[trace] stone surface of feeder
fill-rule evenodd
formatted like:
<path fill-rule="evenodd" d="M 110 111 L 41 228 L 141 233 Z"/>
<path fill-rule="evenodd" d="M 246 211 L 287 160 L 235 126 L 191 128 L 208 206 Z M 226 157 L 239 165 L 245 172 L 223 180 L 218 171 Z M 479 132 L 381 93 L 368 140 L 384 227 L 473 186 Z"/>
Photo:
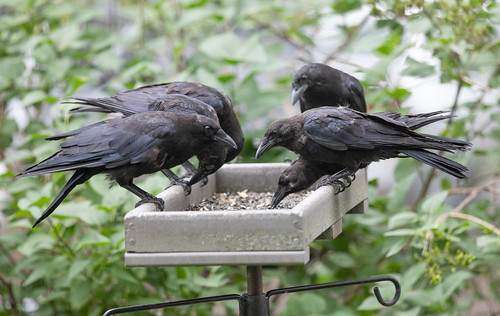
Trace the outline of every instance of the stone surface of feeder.
<path fill-rule="evenodd" d="M 360 213 L 367 207 L 367 184 L 365 170 L 358 172 L 355 180 L 350 187 L 340 194 L 333 196 L 334 188 L 330 186 L 320 187 L 291 209 L 240 210 L 234 211 L 184 211 L 192 204 L 197 204 L 205 197 L 209 197 L 215 192 L 237 192 L 245 190 L 257 192 L 275 191 L 278 179 L 282 172 L 290 164 L 282 163 L 254 163 L 250 164 L 228 164 L 209 177 L 207 186 L 194 185 L 190 195 L 186 196 L 182 188 L 175 185 L 157 196 L 165 200 L 165 212 L 156 211 L 152 204 L 144 204 L 125 215 L 125 236 L 126 250 L 125 261 L 127 266 L 185 265 L 264 264 L 302 264 L 309 261 L 309 244 L 317 238 L 334 238 L 342 231 L 342 218 L 347 212 Z"/>

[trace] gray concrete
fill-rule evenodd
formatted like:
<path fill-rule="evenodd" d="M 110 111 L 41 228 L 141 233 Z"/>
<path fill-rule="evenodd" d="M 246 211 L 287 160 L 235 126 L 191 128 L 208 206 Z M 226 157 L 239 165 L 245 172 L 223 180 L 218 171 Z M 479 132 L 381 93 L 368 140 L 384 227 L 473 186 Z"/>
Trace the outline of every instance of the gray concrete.
<path fill-rule="evenodd" d="M 303 264 L 309 262 L 309 248 L 301 251 L 250 251 L 228 252 L 180 252 L 158 253 L 136 253 L 126 252 L 125 257 L 126 265 L 130 267 L 139 266 L 182 266 L 211 265 L 280 265 Z"/>
<path fill-rule="evenodd" d="M 186 196 L 181 187 L 174 186 L 158 195 L 166 201 L 166 211 L 157 212 L 151 204 L 144 204 L 128 213 L 125 218 L 126 265 L 131 266 L 156 265 L 256 264 L 269 264 L 304 263 L 309 260 L 308 245 L 318 237 L 332 239 L 341 233 L 341 219 L 348 211 L 363 212 L 366 207 L 367 191 L 366 175 L 364 171 L 359 172 L 351 187 L 338 195 L 333 195 L 334 189 L 329 185 L 316 190 L 292 209 L 274 209 L 258 210 L 189 212 L 183 211 L 191 204 L 196 204 L 204 197 L 216 192 L 241 191 L 246 189 L 256 192 L 274 191 L 280 174 L 289 164 L 230 164 L 223 167 L 216 174 L 211 176 L 208 184 L 204 187 L 194 186 L 191 195 Z"/>

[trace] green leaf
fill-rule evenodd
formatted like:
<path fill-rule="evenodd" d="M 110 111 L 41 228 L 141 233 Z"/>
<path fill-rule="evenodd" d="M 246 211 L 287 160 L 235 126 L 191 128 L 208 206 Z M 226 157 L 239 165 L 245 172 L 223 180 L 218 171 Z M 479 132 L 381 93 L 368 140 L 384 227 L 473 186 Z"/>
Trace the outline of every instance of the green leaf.
<path fill-rule="evenodd" d="M 327 306 L 325 299 L 317 294 L 313 292 L 310 293 L 306 292 L 304 293 L 297 293 L 289 297 L 287 304 L 287 308 L 288 314 L 299 315 L 310 315 L 319 314 L 325 311 Z M 293 313 L 290 312 L 293 311 Z"/>
<path fill-rule="evenodd" d="M 401 298 L 402 301 L 410 303 L 414 305 L 422 306 L 424 307 L 439 303 L 439 302 L 433 294 L 428 291 L 417 289 L 413 289 L 409 291 L 405 291 Z"/>
<path fill-rule="evenodd" d="M 35 90 L 30 92 L 25 95 L 22 101 L 22 105 L 25 106 L 31 105 L 42 101 L 46 99 L 47 95 L 44 91 L 40 90 Z"/>
<path fill-rule="evenodd" d="M 386 257 L 390 257 L 394 255 L 399 253 L 400 251 L 407 243 L 408 242 L 406 238 L 392 238 L 393 241 L 388 250 L 386 254 Z"/>
<path fill-rule="evenodd" d="M 426 264 L 422 262 L 423 263 L 418 263 L 411 266 L 404 274 L 401 281 L 402 291 L 405 292 L 409 291 L 414 285 L 417 281 L 421 279 L 423 275 L 426 268 Z"/>
<path fill-rule="evenodd" d="M 80 48 L 84 46 L 84 42 L 80 41 L 79 38 L 81 33 L 77 25 L 73 23 L 67 25 L 57 29 L 51 34 L 51 38 L 60 52 L 65 50 L 69 48 Z"/>
<path fill-rule="evenodd" d="M 419 34 L 424 33 L 432 29 L 433 27 L 432 23 L 431 22 L 425 15 L 419 14 L 418 16 L 414 18 L 409 20 L 405 28 L 407 31 L 415 34 Z"/>
<path fill-rule="evenodd" d="M 401 44 L 401 36 L 400 29 L 395 29 L 397 30 L 392 31 L 389 35 L 385 42 L 379 47 L 375 50 L 380 53 L 388 56 L 389 55 Z"/>
<path fill-rule="evenodd" d="M 84 281 L 79 281 L 70 287 L 69 297 L 69 301 L 71 305 L 73 311 L 77 310 L 88 304 L 91 298 L 92 290 L 92 283 L 86 280 Z"/>
<path fill-rule="evenodd" d="M 416 177 L 415 173 L 413 173 L 406 178 L 399 180 L 396 186 L 394 186 L 388 195 L 388 199 L 387 208 L 392 211 L 400 212 L 403 208 L 405 204 L 407 194 Z"/>
<path fill-rule="evenodd" d="M 412 212 L 401 212 L 390 217 L 389 220 L 388 224 L 388 228 L 391 229 L 408 224 L 413 223 L 417 220 L 418 216 L 416 213 Z"/>
<path fill-rule="evenodd" d="M 61 204 L 54 213 L 53 216 L 61 218 L 75 218 L 84 221 L 85 223 L 93 225 L 98 224 L 102 224 L 108 220 L 108 216 L 105 211 L 96 208 L 90 201 L 86 201 L 78 202 L 68 201 Z"/>
<path fill-rule="evenodd" d="M 388 237 L 393 236 L 415 236 L 419 234 L 420 233 L 420 229 L 416 229 L 404 228 L 403 229 L 399 229 L 391 231 L 384 233 L 384 236 Z"/>
<path fill-rule="evenodd" d="M 266 53 L 263 47 L 259 42 L 259 36 L 251 36 L 243 41 L 238 38 L 233 32 L 229 33 L 226 33 L 210 36 L 201 43 L 199 47 L 201 51 L 210 57 L 226 61 L 227 63 L 237 64 L 241 62 L 260 63 L 265 63 L 267 59 Z"/>
<path fill-rule="evenodd" d="M 74 261 L 73 261 L 68 272 L 67 278 L 68 278 L 70 282 L 75 276 L 79 274 L 88 266 L 91 261 L 92 260 L 87 259 L 83 260 L 79 259 Z"/>
<path fill-rule="evenodd" d="M 194 275 L 193 281 L 196 285 L 204 287 L 212 287 L 210 288 L 220 287 L 227 283 L 227 280 L 224 274 L 218 273 L 214 273 L 206 277 L 204 277 L 197 274 Z"/>
<path fill-rule="evenodd" d="M 24 286 L 28 286 L 33 283 L 45 277 L 46 274 L 44 270 L 42 269 L 36 269 L 30 273 L 29 277 L 24 280 L 23 285 Z"/>
<path fill-rule="evenodd" d="M 142 283 L 134 276 L 132 272 L 125 270 L 121 268 L 116 268 L 112 270 L 112 275 L 125 282 L 134 284 L 138 285 Z"/>
<path fill-rule="evenodd" d="M 420 208 L 424 213 L 431 214 L 435 214 L 439 211 L 440 211 L 449 193 L 449 192 L 445 190 L 435 193 L 428 197 L 421 203 Z"/>
<path fill-rule="evenodd" d="M 407 311 L 398 311 L 393 315 L 396 316 L 417 316 L 422 315 L 421 311 L 421 307 L 414 307 L 414 308 L 406 310 Z"/>
<path fill-rule="evenodd" d="M 340 267 L 345 268 L 353 267 L 357 265 L 356 261 L 355 261 L 349 253 L 343 252 L 336 252 L 334 257 L 333 264 Z"/>
<path fill-rule="evenodd" d="M 55 243 L 55 239 L 45 233 L 40 232 L 36 232 L 29 235 L 25 242 L 20 246 L 18 247 L 18 251 L 25 256 L 30 256 L 40 250 L 47 249 L 52 249 Z"/>
<path fill-rule="evenodd" d="M 417 77 L 427 77 L 435 74 L 436 72 L 433 66 L 420 62 L 417 61 L 410 57 L 408 57 L 406 61 L 407 67 L 402 71 L 402 75 L 412 76 Z"/>
<path fill-rule="evenodd" d="M 107 237 L 94 230 L 89 230 L 88 232 L 84 234 L 81 238 L 79 238 L 77 243 L 76 244 L 76 250 L 80 250 L 82 248 L 87 246 L 92 245 L 104 246 L 110 243 L 110 239 Z"/>

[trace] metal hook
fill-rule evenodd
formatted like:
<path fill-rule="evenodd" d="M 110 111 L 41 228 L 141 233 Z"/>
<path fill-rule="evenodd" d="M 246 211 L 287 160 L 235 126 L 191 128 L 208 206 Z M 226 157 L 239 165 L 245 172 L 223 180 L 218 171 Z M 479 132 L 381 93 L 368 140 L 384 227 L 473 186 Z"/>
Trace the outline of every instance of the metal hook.
<path fill-rule="evenodd" d="M 395 304 L 399 299 L 401 294 L 401 288 L 400 284 L 397 279 L 391 276 L 377 276 L 379 277 L 374 277 L 362 279 L 343 281 L 336 282 L 311 285 L 301 286 L 271 290 L 266 293 L 267 298 L 273 295 L 305 291 L 328 288 L 329 288 L 371 283 L 384 281 L 388 281 L 392 282 L 395 287 L 395 295 L 391 300 L 387 301 L 382 298 L 379 288 L 377 287 L 374 288 L 374 293 L 378 302 L 384 306 L 391 306 Z"/>
<path fill-rule="evenodd" d="M 384 276 L 382 280 L 381 278 L 380 281 L 388 281 L 392 282 L 395 287 L 395 293 L 394 297 L 390 300 L 388 301 L 384 300 L 382 296 L 378 287 L 374 287 L 373 291 L 377 300 L 381 305 L 386 306 L 391 306 L 395 304 L 399 299 L 401 294 L 401 288 L 400 284 L 397 279 L 391 276 Z"/>

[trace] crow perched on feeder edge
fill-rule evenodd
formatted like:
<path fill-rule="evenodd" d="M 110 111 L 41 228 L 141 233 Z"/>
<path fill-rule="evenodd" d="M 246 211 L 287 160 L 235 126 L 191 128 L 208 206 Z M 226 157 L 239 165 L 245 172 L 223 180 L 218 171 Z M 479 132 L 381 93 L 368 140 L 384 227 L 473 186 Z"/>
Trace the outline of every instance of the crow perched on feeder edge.
<path fill-rule="evenodd" d="M 159 209 L 163 210 L 164 202 L 133 184 L 133 179 L 141 175 L 146 174 L 173 167 L 184 162 L 205 147 L 220 142 L 236 148 L 234 141 L 222 130 L 217 122 L 205 116 L 194 114 L 179 114 L 155 111 L 135 114 L 125 117 L 119 117 L 91 127 L 62 142 L 60 151 L 36 165 L 19 174 L 14 178 L 65 171 L 76 170 L 73 175 L 42 215 L 35 223 L 34 227 L 53 212 L 74 187 L 85 182 L 95 175 L 101 173 L 107 173 L 110 180 L 114 180 L 121 186 L 141 198 L 137 205 L 144 203 L 154 203 Z"/>
<path fill-rule="evenodd" d="M 458 178 L 466 178 L 465 173 L 469 170 L 464 166 L 451 160 L 428 151 L 426 149 L 454 152 L 458 150 L 468 150 L 471 144 L 465 141 L 418 133 L 413 131 L 408 125 L 395 119 L 398 113 L 386 113 L 368 114 L 342 107 L 322 107 L 309 110 L 299 115 L 275 121 L 268 127 L 256 153 L 256 159 L 272 147 L 281 146 L 301 155 L 304 159 L 340 165 L 344 168 L 330 176 L 324 184 L 332 184 L 342 178 L 352 176 L 358 169 L 363 168 L 372 162 L 384 159 L 400 157 L 411 157 Z"/>
<path fill-rule="evenodd" d="M 65 102 L 83 105 L 70 111 L 71 113 L 84 112 L 103 112 L 108 113 L 117 112 L 127 115 L 148 111 L 156 110 L 171 111 L 167 95 L 184 95 L 202 102 L 215 109 L 221 128 L 233 139 L 238 147 L 234 148 L 221 144 L 216 144 L 212 147 L 208 147 L 197 155 L 199 162 L 198 171 L 188 162 L 182 165 L 194 174 L 188 183 L 189 186 L 203 179 L 206 181 L 206 177 L 219 169 L 224 163 L 233 160 L 241 152 L 244 142 L 243 132 L 229 97 L 217 89 L 195 82 L 172 82 L 145 86 L 119 93 L 109 97 L 93 98 L 73 97 L 74 101 Z M 183 184 L 172 172 L 168 178 L 174 183 Z M 150 107 L 156 102 L 163 102 L 163 107 Z"/>
<path fill-rule="evenodd" d="M 342 165 L 335 163 L 327 163 L 314 160 L 309 160 L 299 156 L 288 168 L 284 170 L 278 181 L 278 186 L 271 202 L 271 208 L 275 208 L 283 198 L 289 194 L 307 189 L 323 176 L 332 175 L 343 169 Z M 413 115 L 402 115 L 398 113 L 375 113 L 371 115 L 381 116 L 384 119 L 392 120 L 396 121 L 395 124 L 403 123 L 411 130 L 417 129 L 429 124 L 453 117 L 445 111 L 437 111 L 435 112 Z M 344 189 L 342 181 L 334 182 L 340 185 L 338 192 L 340 192 Z M 317 183 L 317 187 L 328 184 L 328 181 Z M 352 179 L 344 178 L 349 181 Z"/>

